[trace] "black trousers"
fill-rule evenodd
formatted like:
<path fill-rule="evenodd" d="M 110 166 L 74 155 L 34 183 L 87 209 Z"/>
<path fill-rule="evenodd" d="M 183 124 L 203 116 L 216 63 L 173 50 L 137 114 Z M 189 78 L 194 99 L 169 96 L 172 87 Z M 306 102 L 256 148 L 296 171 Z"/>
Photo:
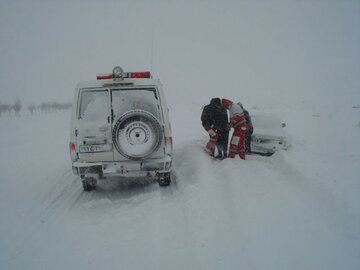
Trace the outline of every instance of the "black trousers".
<path fill-rule="evenodd" d="M 252 126 L 248 127 L 247 133 L 245 139 L 245 149 L 246 153 L 250 153 L 251 151 L 251 137 L 253 133 L 254 130 Z"/>
<path fill-rule="evenodd" d="M 217 143 L 217 145 L 216 145 L 219 151 L 220 154 L 220 151 L 223 155 L 228 153 L 227 152 L 229 135 L 229 130 L 225 129 L 220 129 L 222 130 L 218 130 L 219 136 Z"/>

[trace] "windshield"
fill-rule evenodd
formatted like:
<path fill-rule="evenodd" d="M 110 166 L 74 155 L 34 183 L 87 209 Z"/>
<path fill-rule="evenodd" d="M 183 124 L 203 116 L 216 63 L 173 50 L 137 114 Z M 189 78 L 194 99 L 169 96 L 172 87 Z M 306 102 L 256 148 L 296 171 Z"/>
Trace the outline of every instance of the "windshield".
<path fill-rule="evenodd" d="M 107 117 L 109 116 L 108 91 L 106 90 L 98 90 L 96 91 L 82 91 L 81 93 L 80 100 L 79 119 L 87 121 L 107 121 Z"/>
<path fill-rule="evenodd" d="M 119 117 L 126 112 L 132 110 L 144 110 L 152 114 L 158 119 L 160 119 L 160 115 L 159 110 L 158 101 L 155 89 L 153 87 L 148 89 L 130 89 L 112 90 L 112 107 L 114 114 L 114 119 Z"/>

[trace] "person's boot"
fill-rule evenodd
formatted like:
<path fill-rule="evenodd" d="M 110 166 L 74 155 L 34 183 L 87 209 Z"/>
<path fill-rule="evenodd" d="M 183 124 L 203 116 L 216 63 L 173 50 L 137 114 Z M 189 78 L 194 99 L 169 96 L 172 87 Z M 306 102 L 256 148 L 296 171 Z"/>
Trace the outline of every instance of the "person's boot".
<path fill-rule="evenodd" d="M 205 149 L 206 152 L 212 157 L 214 157 L 215 151 L 215 144 L 210 141 L 209 141 L 206 146 Z"/>

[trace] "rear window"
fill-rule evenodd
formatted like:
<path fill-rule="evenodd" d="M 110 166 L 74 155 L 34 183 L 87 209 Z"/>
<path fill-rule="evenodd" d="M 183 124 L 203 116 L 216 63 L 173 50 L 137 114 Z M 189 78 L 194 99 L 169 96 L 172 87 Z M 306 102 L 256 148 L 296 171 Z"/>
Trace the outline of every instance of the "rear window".
<path fill-rule="evenodd" d="M 155 116 L 158 119 L 160 119 L 160 114 L 159 110 L 158 99 L 154 88 L 147 89 L 126 89 L 112 90 L 112 107 L 114 114 L 115 119 L 119 117 L 126 112 L 132 110 L 143 110 L 148 112 Z"/>
<path fill-rule="evenodd" d="M 109 116 L 109 95 L 107 90 L 89 91 L 85 91 L 87 90 L 81 92 L 80 98 L 79 119 L 87 121 L 107 121 L 107 117 Z"/>

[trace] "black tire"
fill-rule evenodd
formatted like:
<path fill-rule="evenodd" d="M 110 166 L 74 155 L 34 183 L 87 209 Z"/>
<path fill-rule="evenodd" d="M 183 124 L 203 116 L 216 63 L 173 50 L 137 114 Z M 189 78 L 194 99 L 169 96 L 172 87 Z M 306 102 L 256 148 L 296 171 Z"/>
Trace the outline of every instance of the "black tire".
<path fill-rule="evenodd" d="M 95 178 L 91 177 L 86 177 L 82 180 L 83 190 L 86 191 L 91 191 L 96 189 L 97 181 Z"/>
<path fill-rule="evenodd" d="M 147 158 L 157 150 L 161 144 L 162 140 L 162 128 L 159 122 L 155 116 L 148 112 L 143 110 L 132 110 L 122 115 L 116 122 L 113 129 L 113 135 L 112 133 L 113 142 L 117 151 L 122 155 L 129 159 L 136 160 Z"/>
<path fill-rule="evenodd" d="M 163 187 L 165 186 L 169 186 L 171 182 L 171 173 L 169 172 L 165 173 L 158 173 L 157 177 L 157 181 L 159 185 L 159 186 Z"/>

